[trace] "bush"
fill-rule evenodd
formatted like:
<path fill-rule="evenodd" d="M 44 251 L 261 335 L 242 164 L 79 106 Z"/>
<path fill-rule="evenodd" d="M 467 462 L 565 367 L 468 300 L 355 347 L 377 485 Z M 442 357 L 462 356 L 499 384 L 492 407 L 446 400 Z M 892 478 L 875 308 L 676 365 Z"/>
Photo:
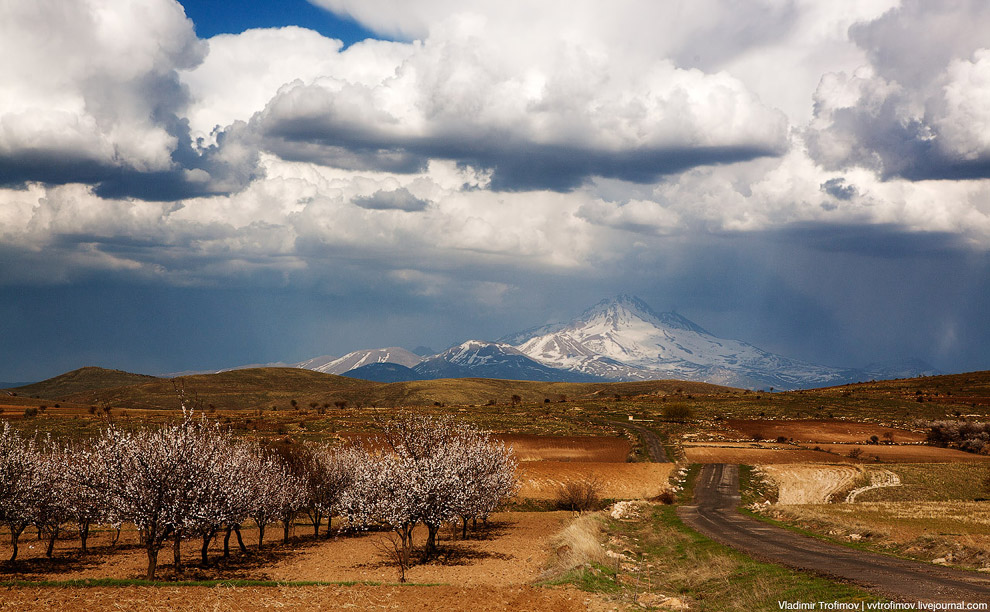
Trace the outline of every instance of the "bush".
<path fill-rule="evenodd" d="M 683 422 L 691 418 L 692 414 L 690 407 L 685 404 L 670 404 L 665 406 L 662 412 L 663 420 Z"/>
<path fill-rule="evenodd" d="M 23 413 L 25 418 L 33 418 L 37 416 L 39 411 L 37 407 L 26 407 Z"/>
<path fill-rule="evenodd" d="M 569 480 L 559 486 L 555 502 L 558 509 L 584 512 L 602 509 L 601 492 L 601 483 L 596 479 L 585 479 L 583 480 Z"/>
<path fill-rule="evenodd" d="M 676 499 L 674 492 L 670 489 L 666 489 L 656 496 L 653 500 L 654 501 L 661 503 L 665 505 L 673 505 Z"/>

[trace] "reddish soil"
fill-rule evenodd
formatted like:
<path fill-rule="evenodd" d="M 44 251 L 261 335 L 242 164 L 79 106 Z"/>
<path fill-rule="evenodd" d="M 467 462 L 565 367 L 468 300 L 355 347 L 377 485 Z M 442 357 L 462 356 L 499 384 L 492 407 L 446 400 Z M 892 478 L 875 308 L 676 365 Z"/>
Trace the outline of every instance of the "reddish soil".
<path fill-rule="evenodd" d="M 846 456 L 855 448 L 863 450 L 858 462 L 867 462 L 877 457 L 883 462 L 918 463 L 932 463 L 985 462 L 990 461 L 990 456 L 967 453 L 959 450 L 920 445 L 861 445 L 839 444 L 821 444 L 819 448 Z"/>
<path fill-rule="evenodd" d="M 732 446 L 697 446 L 685 446 L 684 450 L 688 463 L 714 464 L 712 463 L 746 464 L 814 463 L 852 462 L 852 460 L 824 452 L 791 448 L 759 448 L 755 446 L 736 445 Z"/>
<path fill-rule="evenodd" d="M 303 610 L 436 610 L 472 612 L 516 611 L 525 612 L 564 612 L 608 609 L 602 600 L 572 588 L 541 588 L 529 586 L 501 587 L 427 586 L 334 586 L 286 587 L 220 587 L 214 588 L 182 587 L 60 588 L 8 588 L 0 601 L 0 610 L 125 610 L 131 612 L 183 610 L 209 612 L 218 610 L 255 611 L 278 609 Z"/>
<path fill-rule="evenodd" d="M 570 512 L 498 513 L 465 540 L 451 530 L 441 532 L 439 559 L 412 567 L 405 574 L 409 582 L 441 586 L 335 586 L 233 587 L 7 588 L 0 597 L 0 610 L 38 609 L 121 610 L 264 610 L 275 608 L 314 609 L 463 610 L 472 612 L 502 610 L 580 610 L 604 608 L 598 599 L 570 588 L 539 588 L 531 586 L 546 566 L 550 554 L 548 541 L 572 517 Z M 346 581 L 395 583 L 399 575 L 381 547 L 387 534 L 378 532 L 352 534 L 314 541 L 306 525 L 297 524 L 291 544 L 280 544 L 280 529 L 268 528 L 265 549 L 257 551 L 257 529 L 243 529 L 249 552 L 243 555 L 234 548 L 231 559 L 217 567 L 221 551 L 218 541 L 209 552 L 214 568 L 198 568 L 198 544 L 190 541 L 183 546 L 186 579 L 242 579 L 333 582 Z M 59 540 L 53 559 L 45 559 L 43 546 L 32 533 L 23 535 L 19 559 L 14 565 L 0 564 L 0 580 L 68 580 L 88 578 L 141 578 L 146 568 L 146 552 L 136 545 L 136 532 L 126 529 L 116 549 L 109 547 L 109 534 L 99 531 L 90 539 L 91 554 L 78 555 L 78 539 Z M 172 577 L 171 548 L 165 548 L 159 555 L 159 579 L 168 580 Z M 0 554 L 8 558 L 11 549 L 4 533 Z M 421 530 L 413 536 L 418 551 L 426 535 Z"/>
<path fill-rule="evenodd" d="M 842 442 L 865 443 L 874 435 L 884 441 L 884 434 L 892 434 L 893 442 L 899 444 L 925 441 L 925 434 L 902 429 L 881 426 L 876 424 L 831 420 L 752 420 L 730 419 L 722 422 L 727 426 L 740 433 L 740 437 L 750 439 L 754 437 L 764 440 L 775 440 L 780 436 L 798 442 L 844 443 Z"/>
<path fill-rule="evenodd" d="M 493 437 L 513 447 L 518 459 L 522 461 L 570 461 L 593 462 L 612 462 L 621 463 L 626 461 L 632 445 L 628 439 L 620 437 L 556 436 L 545 436 L 514 434 L 500 434 Z"/>
<path fill-rule="evenodd" d="M 732 444 L 699 443 L 684 446 L 687 462 L 696 463 L 774 464 L 789 463 L 875 463 L 878 456 L 880 462 L 913 463 L 979 462 L 990 461 L 990 457 L 955 450 L 923 445 L 815 444 L 804 444 L 797 446 L 781 444 L 736 443 Z M 861 450 L 858 457 L 848 456 L 857 448 Z"/>
<path fill-rule="evenodd" d="M 625 462 L 633 445 L 628 439 L 620 437 L 566 436 L 547 436 L 520 434 L 496 434 L 491 437 L 513 447 L 518 460 L 522 462 L 537 461 L 617 462 Z M 339 433 L 338 436 L 347 440 L 375 446 L 375 438 L 374 434 L 350 433 Z"/>

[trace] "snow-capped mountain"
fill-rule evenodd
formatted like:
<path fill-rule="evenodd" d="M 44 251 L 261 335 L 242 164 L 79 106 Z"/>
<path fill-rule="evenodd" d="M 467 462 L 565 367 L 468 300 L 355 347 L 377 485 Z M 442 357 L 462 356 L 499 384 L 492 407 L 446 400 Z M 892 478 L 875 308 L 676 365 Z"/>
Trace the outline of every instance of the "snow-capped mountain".
<path fill-rule="evenodd" d="M 584 382 L 599 379 L 595 376 L 580 372 L 565 371 L 544 365 L 532 359 L 508 344 L 470 340 L 427 359 L 411 368 L 425 378 L 449 378 L 472 377 L 519 380 Z"/>
<path fill-rule="evenodd" d="M 512 336 L 521 352 L 546 366 L 613 379 L 630 380 L 661 378 L 689 379 L 743 387 L 773 387 L 784 389 L 845 383 L 855 376 L 855 371 L 811 364 L 773 354 L 741 341 L 718 338 L 675 312 L 657 313 L 639 298 L 623 295 L 596 304 L 571 322 L 537 328 L 537 334 L 516 334 Z"/>
<path fill-rule="evenodd" d="M 325 373 L 339 375 L 359 367 L 376 363 L 393 363 L 405 366 L 410 368 L 423 361 L 422 357 L 400 347 L 390 347 L 386 348 L 361 350 L 349 353 L 341 357 L 337 358 L 327 356 L 315 358 L 297 364 L 293 367 L 315 370 Z"/>
<path fill-rule="evenodd" d="M 339 358 L 324 356 L 301 362 L 296 367 L 387 382 L 403 380 L 474 377 L 519 380 L 579 382 L 608 380 L 627 381 L 654 379 L 695 380 L 736 387 L 789 389 L 828 386 L 860 381 L 935 374 L 939 373 L 926 363 L 912 359 L 888 364 L 873 364 L 862 369 L 828 367 L 779 356 L 744 342 L 720 338 L 675 312 L 657 313 L 639 298 L 623 295 L 597 303 L 572 321 L 541 326 L 504 337 L 496 342 L 470 340 L 427 358 L 397 347 L 356 351 Z"/>

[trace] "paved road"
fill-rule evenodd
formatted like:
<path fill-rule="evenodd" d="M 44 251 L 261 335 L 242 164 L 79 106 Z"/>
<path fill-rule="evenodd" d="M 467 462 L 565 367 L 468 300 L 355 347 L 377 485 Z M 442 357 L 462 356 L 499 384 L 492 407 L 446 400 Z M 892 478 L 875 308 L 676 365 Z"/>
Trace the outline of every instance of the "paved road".
<path fill-rule="evenodd" d="M 678 513 L 686 524 L 713 539 L 754 557 L 856 584 L 879 593 L 893 600 L 905 602 L 990 602 L 990 576 L 897 559 L 822 542 L 742 516 L 736 509 L 739 503 L 738 465 L 711 464 L 703 467 L 695 486 L 695 505 L 679 507 Z"/>

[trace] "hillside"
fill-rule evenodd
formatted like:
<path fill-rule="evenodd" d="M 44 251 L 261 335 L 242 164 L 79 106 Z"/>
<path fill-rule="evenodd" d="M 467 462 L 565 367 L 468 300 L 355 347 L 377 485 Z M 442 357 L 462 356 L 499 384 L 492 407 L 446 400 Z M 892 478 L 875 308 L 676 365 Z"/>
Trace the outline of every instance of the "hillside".
<path fill-rule="evenodd" d="M 587 399 L 676 394 L 726 394 L 730 389 L 709 384 L 678 381 L 646 381 L 623 383 L 567 383 L 516 381 L 473 378 L 380 383 L 295 368 L 257 368 L 183 377 L 179 379 L 188 401 L 205 409 L 211 407 L 222 410 L 290 408 L 294 399 L 299 408 L 330 405 L 343 400 L 354 406 L 391 407 L 442 404 L 458 405 L 483 404 L 493 400 L 499 403 L 508 403 L 513 395 L 519 395 L 527 403 L 557 402 L 561 399 Z M 83 404 L 103 402 L 119 407 L 142 409 L 175 409 L 180 406 L 173 380 L 131 375 L 138 383 L 126 386 L 94 383 L 76 392 L 38 396 Z M 56 389 L 56 378 L 31 386 L 39 390 Z"/>
<path fill-rule="evenodd" d="M 130 373 L 125 371 L 95 367 L 83 367 L 40 382 L 11 389 L 18 394 L 23 396 L 57 400 L 61 400 L 81 394 L 115 388 L 133 386 L 160 380 L 153 376 Z"/>

